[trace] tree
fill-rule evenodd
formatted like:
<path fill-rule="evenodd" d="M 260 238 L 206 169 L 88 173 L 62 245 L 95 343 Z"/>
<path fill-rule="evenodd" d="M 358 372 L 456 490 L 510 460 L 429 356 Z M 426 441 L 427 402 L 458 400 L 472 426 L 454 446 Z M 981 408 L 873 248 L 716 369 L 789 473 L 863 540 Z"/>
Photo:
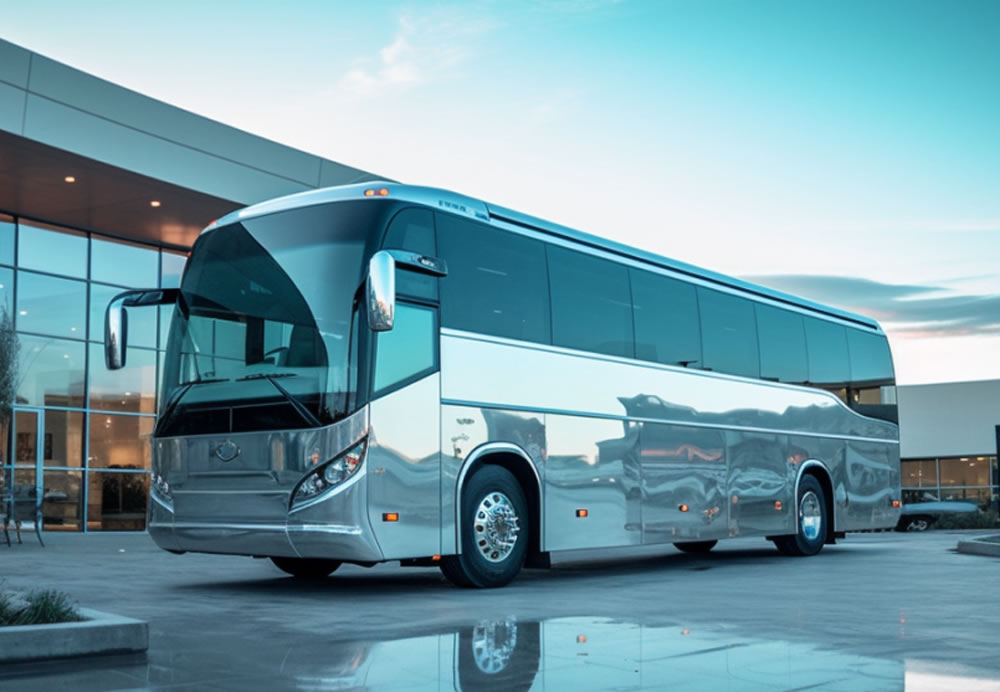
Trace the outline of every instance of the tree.
<path fill-rule="evenodd" d="M 20 345 L 15 330 L 13 320 L 7 306 L 0 304 L 0 444 L 0 466 L 12 463 L 6 458 L 9 450 L 9 435 L 12 412 L 17 390 L 17 377 Z"/>

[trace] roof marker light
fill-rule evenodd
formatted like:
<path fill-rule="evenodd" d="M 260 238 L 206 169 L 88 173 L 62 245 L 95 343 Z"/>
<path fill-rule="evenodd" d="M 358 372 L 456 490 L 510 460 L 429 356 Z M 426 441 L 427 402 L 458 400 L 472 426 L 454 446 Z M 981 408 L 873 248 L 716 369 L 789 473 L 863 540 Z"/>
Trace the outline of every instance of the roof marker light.
<path fill-rule="evenodd" d="M 372 197 L 377 196 L 384 197 L 389 195 L 389 188 L 370 188 L 365 190 L 364 191 L 364 196 L 368 197 Z"/>

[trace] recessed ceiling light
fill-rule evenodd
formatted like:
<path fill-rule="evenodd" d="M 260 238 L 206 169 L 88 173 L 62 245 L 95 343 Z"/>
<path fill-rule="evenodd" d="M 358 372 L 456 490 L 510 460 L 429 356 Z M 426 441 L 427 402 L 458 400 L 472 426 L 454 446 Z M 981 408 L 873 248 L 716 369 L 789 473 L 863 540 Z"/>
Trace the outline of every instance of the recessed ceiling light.
<path fill-rule="evenodd" d="M 63 180 L 67 183 L 72 183 L 76 182 L 76 178 L 73 176 L 66 176 Z"/>
<path fill-rule="evenodd" d="M 22 311 L 19 311 L 19 315 L 24 316 L 28 315 L 28 311 L 24 310 L 20 310 Z"/>
<path fill-rule="evenodd" d="M 158 200 L 153 200 L 150 202 L 150 206 L 156 208 L 161 206 L 161 202 Z"/>

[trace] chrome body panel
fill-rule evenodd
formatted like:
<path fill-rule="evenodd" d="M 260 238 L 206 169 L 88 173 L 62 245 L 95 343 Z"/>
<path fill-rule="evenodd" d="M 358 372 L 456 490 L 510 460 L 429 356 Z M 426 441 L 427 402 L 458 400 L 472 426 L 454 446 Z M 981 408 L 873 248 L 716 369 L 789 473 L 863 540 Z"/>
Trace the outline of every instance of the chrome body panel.
<path fill-rule="evenodd" d="M 307 508 L 289 512 L 290 495 L 300 480 L 314 466 L 313 458 L 325 463 L 365 437 L 369 431 L 369 412 L 367 407 L 336 424 L 316 429 L 161 438 L 153 440 L 153 475 L 163 477 L 170 486 L 171 499 L 154 490 L 150 504 L 148 530 L 159 546 L 171 550 L 252 555 L 316 557 L 363 561 L 381 560 L 381 554 L 367 520 L 367 458 L 354 478 L 321 494 Z M 240 450 L 236 456 L 225 462 L 216 452 L 224 445 Z M 324 526 L 329 530 L 311 531 L 315 526 Z"/>
<path fill-rule="evenodd" d="M 513 454 L 523 459 L 532 469 L 539 485 L 543 482 L 544 456 L 546 447 L 545 416 L 531 413 L 490 408 L 441 405 L 441 412 L 441 536 L 441 554 L 458 554 L 461 545 L 458 521 L 460 508 L 457 500 L 464 482 L 476 462 L 493 454 Z M 541 521 L 544 528 L 544 495 L 539 492 L 543 507 Z M 544 529 L 542 535 L 544 549 L 544 533 Z"/>
<path fill-rule="evenodd" d="M 444 329 L 441 342 L 443 488 L 455 487 L 468 454 L 492 444 L 510 444 L 527 451 L 543 484 L 542 550 L 551 550 L 712 539 L 736 535 L 781 535 L 795 532 L 797 487 L 803 472 L 815 466 L 829 477 L 835 494 L 832 510 L 835 531 L 894 526 L 900 512 L 891 508 L 892 499 L 898 499 L 899 477 L 898 427 L 890 423 L 858 415 L 831 394 L 824 391 L 507 340 Z M 455 498 L 443 493 L 442 552 L 458 548 L 448 540 L 455 533 L 447 517 L 454 516 Z M 508 422 L 505 426 L 487 424 L 488 417 Z M 588 509 L 588 518 L 577 518 L 576 509 Z"/>
<path fill-rule="evenodd" d="M 440 553 L 442 512 L 441 502 L 440 405 L 440 374 L 434 373 L 372 402 L 370 406 L 371 433 L 367 460 L 368 514 L 371 527 L 386 559 L 425 557 Z M 383 521 L 383 513 L 397 512 L 400 518 L 394 522 Z"/>
<path fill-rule="evenodd" d="M 550 550 L 638 545 L 642 542 L 642 502 L 640 494 L 639 445 L 638 430 L 615 420 L 551 414 L 545 416 L 548 446 L 545 464 L 545 547 Z M 587 517 L 577 517 L 577 510 L 587 510 Z"/>

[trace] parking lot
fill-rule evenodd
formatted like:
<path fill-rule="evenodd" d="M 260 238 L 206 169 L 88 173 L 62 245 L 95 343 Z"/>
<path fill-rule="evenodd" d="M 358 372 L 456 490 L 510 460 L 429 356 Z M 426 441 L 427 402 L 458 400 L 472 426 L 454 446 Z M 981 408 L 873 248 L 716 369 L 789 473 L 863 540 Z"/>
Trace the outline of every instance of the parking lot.
<path fill-rule="evenodd" d="M 479 689 L 644 688 L 711 686 L 715 689 L 922 689 L 1000 689 L 998 559 L 956 553 L 960 531 L 920 534 L 857 534 L 811 558 L 784 558 L 762 539 L 727 540 L 708 555 L 684 555 L 670 547 L 563 554 L 551 570 L 527 570 L 509 587 L 485 592 L 450 587 L 435 569 L 382 565 L 367 569 L 347 565 L 323 582 L 297 582 L 261 559 L 162 553 L 145 535 L 46 535 L 46 549 L 26 535 L 24 546 L 0 547 L 0 574 L 9 589 L 59 588 L 85 606 L 149 621 L 151 645 L 147 655 L 16 665 L 0 669 L 0 689 L 286 689 Z"/>

